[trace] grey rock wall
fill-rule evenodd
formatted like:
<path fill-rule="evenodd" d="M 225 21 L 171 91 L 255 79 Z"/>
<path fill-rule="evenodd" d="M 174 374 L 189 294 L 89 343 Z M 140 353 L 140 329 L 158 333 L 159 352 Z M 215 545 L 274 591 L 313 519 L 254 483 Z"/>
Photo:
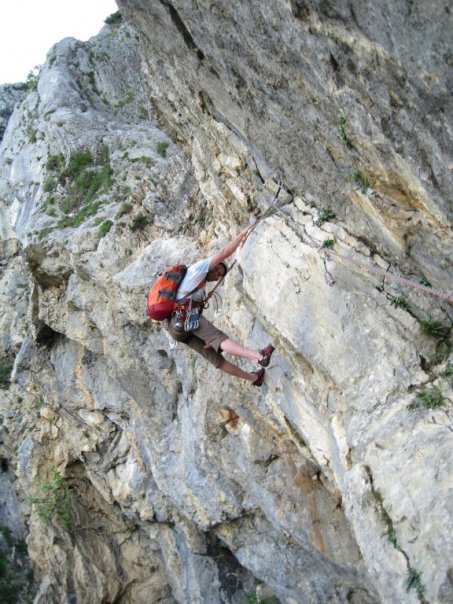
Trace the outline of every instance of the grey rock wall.
<path fill-rule="evenodd" d="M 450 11 L 446 3 L 391 3 L 120 1 L 123 24 L 112 24 L 87 43 L 65 38 L 50 50 L 35 91 L 29 90 L 10 116 L 0 149 L 1 282 L 0 349 L 2 368 L 0 455 L 3 461 L 0 523 L 26 539 L 34 574 L 34 602 L 233 603 L 248 601 L 299 603 L 449 602 L 452 596 L 451 485 L 452 400 L 451 303 L 382 276 L 390 268 L 442 291 L 451 289 L 451 102 Z M 260 391 L 219 373 L 145 317 L 145 296 L 150 283 L 166 264 L 207 257 L 233 237 L 252 214 L 266 211 L 282 179 L 278 210 L 261 221 L 236 256 L 237 264 L 224 282 L 220 312 L 213 303 L 207 314 L 232 337 L 257 350 L 271 340 L 277 349 Z M 347 263 L 318 250 L 329 239 Z M 435 338 L 421 330 L 426 319 L 444 328 Z"/>

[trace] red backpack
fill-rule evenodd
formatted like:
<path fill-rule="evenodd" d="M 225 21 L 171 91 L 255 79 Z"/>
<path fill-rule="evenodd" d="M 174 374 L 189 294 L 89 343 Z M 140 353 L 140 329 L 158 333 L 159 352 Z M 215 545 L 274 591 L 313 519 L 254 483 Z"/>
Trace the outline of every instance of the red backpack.
<path fill-rule="evenodd" d="M 187 271 L 187 267 L 181 264 L 177 264 L 166 268 L 160 275 L 149 291 L 146 310 L 148 316 L 153 320 L 158 321 L 162 321 L 170 316 L 173 311 L 178 306 L 176 299 L 178 288 Z"/>

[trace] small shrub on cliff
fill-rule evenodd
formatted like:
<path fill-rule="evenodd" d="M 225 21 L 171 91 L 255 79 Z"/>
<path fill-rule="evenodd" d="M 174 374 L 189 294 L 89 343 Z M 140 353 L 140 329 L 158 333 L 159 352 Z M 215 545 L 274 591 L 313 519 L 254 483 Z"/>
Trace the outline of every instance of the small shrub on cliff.
<path fill-rule="evenodd" d="M 71 156 L 63 173 L 63 178 L 68 178 L 72 180 L 78 177 L 81 173 L 85 167 L 93 163 L 93 158 L 90 152 L 85 151 L 81 151 Z"/>
<path fill-rule="evenodd" d="M 62 213 L 68 214 L 79 208 L 75 216 L 60 220 L 58 225 L 61 229 L 66 226 L 77 227 L 88 217 L 96 213 L 100 202 L 93 203 L 101 194 L 105 193 L 111 188 L 113 171 L 110 164 L 108 147 L 104 146 L 99 154 L 95 158 L 90 151 L 82 150 L 72 155 L 66 163 L 62 154 L 49 156 L 45 167 L 50 173 L 43 186 L 43 191 L 56 195 L 59 200 L 58 204 Z M 58 183 L 63 188 L 57 193 Z"/>
<path fill-rule="evenodd" d="M 81 225 L 87 218 L 96 214 L 98 210 L 101 205 L 101 202 L 95 202 L 85 206 L 80 210 L 73 216 L 62 218 L 57 224 L 57 228 L 76 227 Z"/>
<path fill-rule="evenodd" d="M 99 228 L 99 233 L 101 238 L 105 236 L 110 230 L 113 225 L 113 222 L 110 220 L 105 220 L 101 225 Z"/>
<path fill-rule="evenodd" d="M 326 241 L 325 239 L 321 247 L 323 249 L 333 249 L 335 244 L 335 240 L 331 239 L 327 239 Z"/>
<path fill-rule="evenodd" d="M 57 155 L 53 155 L 49 156 L 45 165 L 45 166 L 48 171 L 52 171 L 60 169 L 63 169 L 64 167 L 65 162 L 63 154 L 59 154 Z"/>
<path fill-rule="evenodd" d="M 409 569 L 409 575 L 407 585 L 407 591 L 414 589 L 421 595 L 425 592 L 425 588 L 421 580 L 420 573 L 413 568 L 411 566 Z"/>
<path fill-rule="evenodd" d="M 368 190 L 371 186 L 371 184 L 368 178 L 359 170 L 354 170 L 351 175 L 351 179 L 353 183 L 357 184 L 363 194 L 366 194 Z"/>
<path fill-rule="evenodd" d="M 113 13 L 106 18 L 104 22 L 107 24 L 112 25 L 116 25 L 122 22 L 122 16 L 120 12 L 116 11 L 117 12 Z"/>
<path fill-rule="evenodd" d="M 345 144 L 349 147 L 351 147 L 351 143 L 345 131 L 344 127 L 346 123 L 346 118 L 345 120 L 344 116 L 340 115 L 338 119 L 338 130 L 341 138 Z"/>
<path fill-rule="evenodd" d="M 425 389 L 418 394 L 415 402 L 410 404 L 409 409 L 413 409 L 422 408 L 431 409 L 439 407 L 445 404 L 444 398 L 442 394 L 438 388 L 433 387 Z"/>
<path fill-rule="evenodd" d="M 397 308 L 401 308 L 405 310 L 409 310 L 409 305 L 405 298 L 401 296 L 397 297 L 392 297 L 391 300 L 391 305 L 396 307 Z"/>
<path fill-rule="evenodd" d="M 432 287 L 432 284 L 425 278 L 423 278 L 419 280 L 419 282 L 420 284 L 425 286 L 428 287 Z"/>
<path fill-rule="evenodd" d="M 10 362 L 2 362 L 0 365 L 0 389 L 7 389 L 10 384 L 10 378 L 13 367 L 13 364 Z"/>
<path fill-rule="evenodd" d="M 36 507 L 39 517 L 48 522 L 52 520 L 56 520 L 68 528 L 71 523 L 70 515 L 71 499 L 71 489 L 64 484 L 64 479 L 57 470 L 52 470 L 50 480 L 36 483 L 37 496 L 29 498 L 30 503 Z"/>
<path fill-rule="evenodd" d="M 420 327 L 423 334 L 434 338 L 440 341 L 447 339 L 450 333 L 451 327 L 443 324 L 439 321 L 435 320 L 431 317 L 420 322 Z"/>
<path fill-rule="evenodd" d="M 21 84 L 21 88 L 27 92 L 36 91 L 39 77 L 40 70 L 41 66 L 36 66 L 28 73 L 27 78 L 25 83 Z"/>
<path fill-rule="evenodd" d="M 26 132 L 29 142 L 33 144 L 37 142 L 37 137 L 38 129 L 31 127 L 33 126 L 28 126 Z"/>
<path fill-rule="evenodd" d="M 317 220 L 315 220 L 314 224 L 319 227 L 325 222 L 332 220 L 336 216 L 334 212 L 329 208 L 328 208 L 321 210 L 321 211 Z"/>
<path fill-rule="evenodd" d="M 129 227 L 132 232 L 141 231 L 139 230 L 144 230 L 147 226 L 152 224 L 154 220 L 154 217 L 143 214 L 138 214 L 133 220 Z"/>
<path fill-rule="evenodd" d="M 390 544 L 397 549 L 399 549 L 398 543 L 397 542 L 397 538 L 395 530 L 392 528 L 388 528 L 390 529 L 382 534 L 382 535 L 387 541 Z"/>
<path fill-rule="evenodd" d="M 44 182 L 43 187 L 43 191 L 47 193 L 54 193 L 57 187 L 57 182 L 56 180 L 53 176 L 49 176 Z"/>
<path fill-rule="evenodd" d="M 246 603 L 249 604 L 276 604 L 277 602 L 276 598 L 274 597 L 267 597 L 263 599 L 255 592 L 256 593 L 246 594 L 244 597 Z"/>
<path fill-rule="evenodd" d="M 161 157 L 166 158 L 167 150 L 169 143 L 164 141 L 159 141 L 156 146 L 156 151 Z"/>

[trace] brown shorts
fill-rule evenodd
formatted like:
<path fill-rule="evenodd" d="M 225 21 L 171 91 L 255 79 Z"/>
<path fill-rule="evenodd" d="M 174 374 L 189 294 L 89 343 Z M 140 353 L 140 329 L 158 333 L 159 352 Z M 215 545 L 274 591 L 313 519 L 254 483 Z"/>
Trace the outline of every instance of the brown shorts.
<path fill-rule="evenodd" d="M 184 343 L 196 352 L 204 357 L 218 369 L 223 360 L 223 357 L 220 348 L 221 343 L 229 338 L 226 334 L 217 328 L 209 321 L 201 315 L 199 327 L 195 330 L 188 332 L 175 328 L 177 317 L 172 317 L 166 324 L 166 328 L 174 340 Z M 210 344 L 208 348 L 204 348 L 206 344 Z"/>

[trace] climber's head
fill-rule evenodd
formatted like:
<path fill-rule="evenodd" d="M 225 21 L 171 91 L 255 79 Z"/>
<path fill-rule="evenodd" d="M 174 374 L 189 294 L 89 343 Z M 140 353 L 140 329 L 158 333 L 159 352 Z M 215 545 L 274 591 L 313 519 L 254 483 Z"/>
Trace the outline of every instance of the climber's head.
<path fill-rule="evenodd" d="M 220 279 L 225 276 L 228 270 L 228 266 L 223 261 L 219 263 L 208 272 L 206 278 L 207 281 L 215 281 Z"/>

